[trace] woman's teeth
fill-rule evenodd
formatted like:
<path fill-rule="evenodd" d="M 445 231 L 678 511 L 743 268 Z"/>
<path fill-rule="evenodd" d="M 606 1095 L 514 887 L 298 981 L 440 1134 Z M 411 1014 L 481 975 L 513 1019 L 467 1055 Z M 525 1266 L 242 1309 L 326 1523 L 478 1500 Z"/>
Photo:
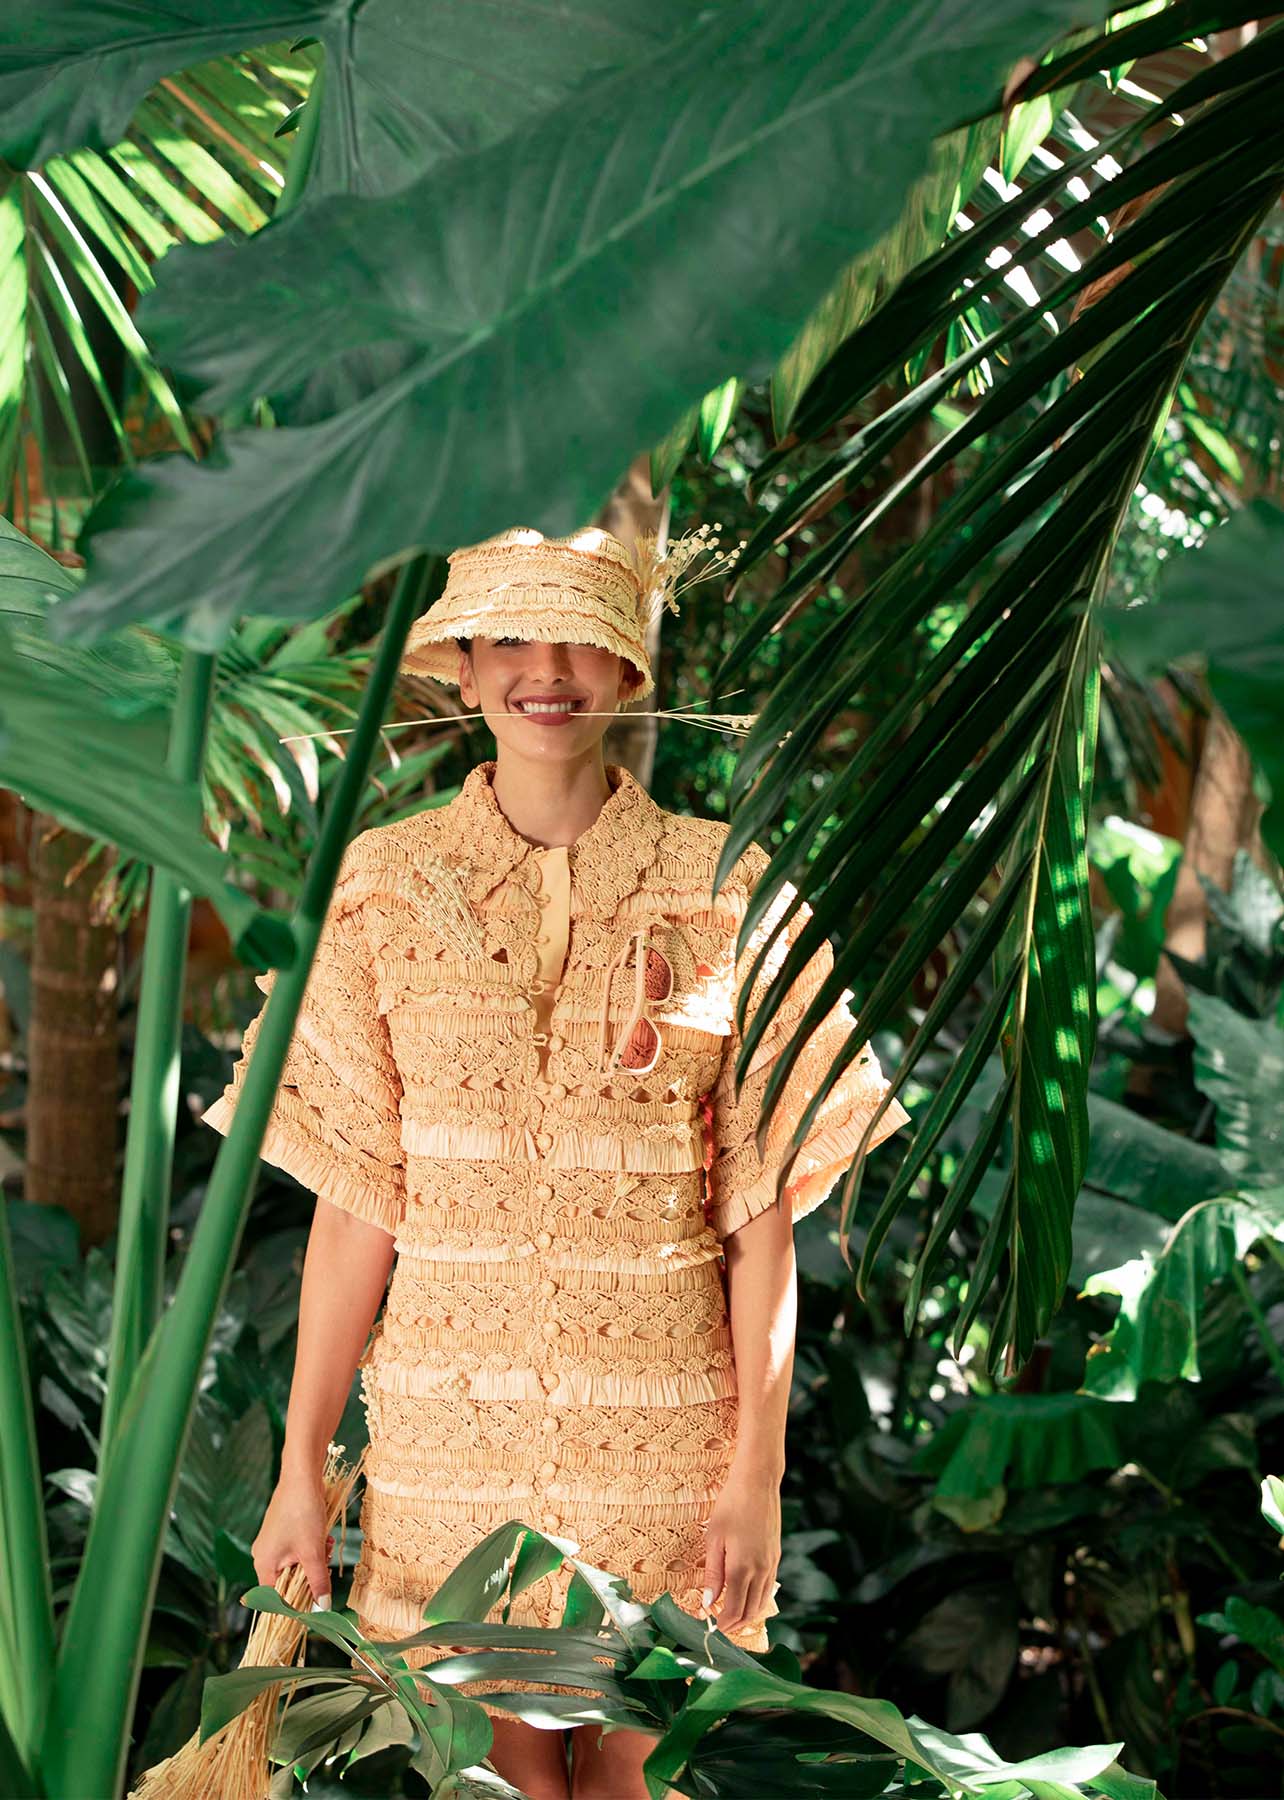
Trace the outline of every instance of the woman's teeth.
<path fill-rule="evenodd" d="M 540 701 L 536 702 L 519 701 L 514 703 L 517 709 L 523 712 L 540 714 L 572 712 L 578 710 L 581 702 L 575 701 L 553 702 Z"/>

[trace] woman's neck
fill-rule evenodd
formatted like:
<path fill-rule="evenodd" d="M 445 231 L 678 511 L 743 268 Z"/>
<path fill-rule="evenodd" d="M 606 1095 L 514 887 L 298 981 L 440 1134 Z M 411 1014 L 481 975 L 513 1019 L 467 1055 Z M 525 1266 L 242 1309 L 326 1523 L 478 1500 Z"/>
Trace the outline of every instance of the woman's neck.
<path fill-rule="evenodd" d="M 551 762 L 517 756 L 500 744 L 492 784 L 496 802 L 515 831 L 538 847 L 571 846 L 594 822 L 612 791 L 600 743 L 578 760 Z"/>

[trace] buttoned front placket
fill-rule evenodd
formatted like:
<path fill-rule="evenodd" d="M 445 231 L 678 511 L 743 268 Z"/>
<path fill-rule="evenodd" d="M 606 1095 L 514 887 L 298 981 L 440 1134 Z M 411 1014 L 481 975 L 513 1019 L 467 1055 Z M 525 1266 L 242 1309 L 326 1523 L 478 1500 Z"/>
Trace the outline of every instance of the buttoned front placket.
<path fill-rule="evenodd" d="M 537 973 L 532 989 L 538 1064 L 533 1083 L 541 1114 L 534 1141 L 541 1160 L 551 1146 L 552 1136 L 544 1129 L 543 1104 L 565 1099 L 565 1085 L 548 1080 L 550 1052 L 560 1048 L 560 1039 L 549 1030 L 558 987 L 564 971 L 569 941 L 571 881 L 568 850 L 566 845 L 535 849 L 532 859 L 541 883 L 534 896 L 541 912 L 536 942 L 538 952 Z M 548 1256 L 554 1242 L 551 1231 L 541 1229 L 534 1239 L 541 1263 L 541 1277 L 536 1289 L 545 1316 L 541 1328 L 542 1352 L 540 1376 L 546 1396 L 558 1385 L 556 1343 L 562 1329 L 550 1310 L 559 1290 Z M 541 1422 L 541 1439 L 534 1453 L 543 1459 L 535 1469 L 536 1482 L 544 1492 L 558 1478 L 558 1409 L 548 1408 Z M 554 1199 L 554 1188 L 537 1162 L 532 1169 L 532 1198 L 541 1209 Z M 561 1516 L 551 1506 L 539 1516 L 542 1529 L 556 1532 L 561 1526 Z"/>
<path fill-rule="evenodd" d="M 563 974 L 569 939 L 570 909 L 570 878 L 568 850 L 566 845 L 535 849 L 532 860 L 540 878 L 540 886 L 534 896 L 542 912 L 537 936 L 538 968 L 533 990 L 536 1019 L 535 1040 L 539 1048 L 537 1083 L 547 1090 L 547 1097 L 557 1100 L 565 1097 L 565 1090 L 558 1083 L 549 1088 L 546 1082 L 550 1044 L 548 1031 L 557 987 Z"/>

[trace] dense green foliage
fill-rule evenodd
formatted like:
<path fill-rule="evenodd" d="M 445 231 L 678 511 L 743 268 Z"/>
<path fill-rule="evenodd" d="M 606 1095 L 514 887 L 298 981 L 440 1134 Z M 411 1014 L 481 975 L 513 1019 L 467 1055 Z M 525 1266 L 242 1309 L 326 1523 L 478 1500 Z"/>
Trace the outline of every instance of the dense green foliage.
<path fill-rule="evenodd" d="M 254 1687 L 237 1674 L 250 1546 L 281 1438 L 307 1195 L 273 1175 L 255 1189 L 258 1144 L 344 842 L 360 827 L 445 798 L 486 741 L 452 731 L 397 756 L 380 733 L 406 628 L 442 576 L 438 552 L 524 517 L 553 530 L 583 522 L 639 450 L 674 484 L 674 526 L 714 519 L 749 542 L 732 592 L 689 601 L 661 647 L 661 700 L 758 713 L 747 743 L 664 726 L 653 787 L 663 804 L 731 817 L 730 857 L 752 835 L 775 853 L 758 907 L 788 878 L 814 906 L 803 949 L 832 938 L 837 974 L 914 1115 L 915 1132 L 799 1232 L 805 1304 L 791 1430 L 781 1614 L 767 1659 L 731 1656 L 663 1602 L 642 1609 L 588 1568 L 553 1656 L 573 1683 L 603 1608 L 613 1662 L 601 1703 L 663 1735 L 650 1772 L 713 1800 L 769 1778 L 790 1792 L 1063 1796 L 1083 1784 L 1116 1800 L 1275 1792 L 1284 1698 L 1278 1551 L 1258 1516 L 1260 1478 L 1282 1468 L 1284 951 L 1278 870 L 1241 854 L 1198 963 L 1162 948 L 1183 847 L 1143 828 L 1135 801 L 1177 734 L 1145 677 L 1194 651 L 1176 691 L 1220 700 L 1278 787 L 1279 587 L 1258 603 L 1281 514 L 1252 493 L 1277 482 L 1281 27 L 1190 45 L 1255 17 L 1245 4 L 1142 6 L 1084 28 L 1029 67 L 1000 119 L 1002 78 L 1081 16 L 1063 0 L 814 4 L 800 21 L 763 2 L 638 9 L 601 0 L 522 14 L 483 36 L 467 8 L 239 0 L 215 19 L 55 6 L 31 21 L 1 78 L 0 463 L 19 523 L 0 538 L 0 781 L 122 853 L 116 916 L 148 897 L 147 950 L 121 1001 L 133 1046 L 119 1238 L 83 1257 L 64 1213 L 14 1204 L 0 1233 L 0 1788 L 28 1796 L 117 1788 L 136 1701 L 141 1769 Z M 352 1791 L 477 1793 L 488 1728 L 467 1701 L 430 1713 L 382 1651 L 359 1709 L 332 1618 L 281 1757 Z M 192 896 L 212 901 L 244 966 L 281 969 L 236 1127 L 219 1147 L 164 1096 L 213 1097 L 226 1056 L 177 1023 Z M 480 1611 L 479 1572 L 524 1580 L 554 1551 L 515 1526 L 429 1608 Z M 1188 990 L 1190 1038 L 1172 1042 L 1149 1023 L 1163 954 Z M 18 1082 L 24 1066 L 22 958 L 2 945 Z M 28 540 L 62 551 L 86 513 L 87 582 Z M 232 1042 L 252 995 L 231 983 Z"/>

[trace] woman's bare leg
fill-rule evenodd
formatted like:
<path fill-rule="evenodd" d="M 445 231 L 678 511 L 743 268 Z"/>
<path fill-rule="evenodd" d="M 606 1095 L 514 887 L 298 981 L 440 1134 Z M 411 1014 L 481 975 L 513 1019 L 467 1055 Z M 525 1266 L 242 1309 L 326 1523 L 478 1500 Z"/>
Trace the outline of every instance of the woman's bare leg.
<path fill-rule="evenodd" d="M 569 1782 L 565 1733 L 560 1730 L 541 1729 L 514 1718 L 492 1717 L 494 1742 L 488 1758 L 500 1775 L 532 1800 L 569 1800 Z"/>
<path fill-rule="evenodd" d="M 623 1729 L 614 1730 L 603 1735 L 599 1746 L 599 1725 L 585 1725 L 574 1728 L 573 1734 L 571 1794 L 574 1800 L 650 1800 L 642 1772 L 642 1766 L 658 1740 L 646 1733 Z"/>

